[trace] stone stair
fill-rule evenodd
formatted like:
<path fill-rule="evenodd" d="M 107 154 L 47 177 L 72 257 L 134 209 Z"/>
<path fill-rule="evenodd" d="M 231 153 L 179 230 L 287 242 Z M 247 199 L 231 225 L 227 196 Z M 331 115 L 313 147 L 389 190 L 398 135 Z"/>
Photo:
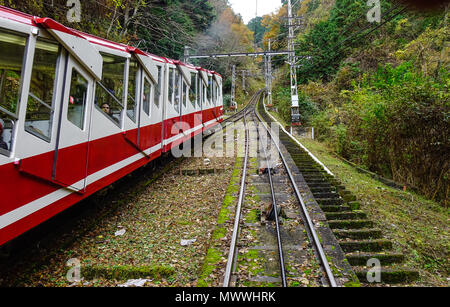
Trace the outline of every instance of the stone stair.
<path fill-rule="evenodd" d="M 411 282 L 419 278 L 419 273 L 404 266 L 404 255 L 392 251 L 392 242 L 383 238 L 382 231 L 374 226 L 373 221 L 369 220 L 364 212 L 360 210 L 360 205 L 355 196 L 342 185 L 340 181 L 323 171 L 313 159 L 287 136 L 281 135 L 280 140 L 291 154 L 292 158 L 301 172 L 316 200 L 327 217 L 328 223 L 352 267 L 362 283 L 370 283 L 368 277 L 373 271 L 374 266 L 368 266 L 368 262 L 373 259 L 378 260 L 381 266 L 381 283 L 395 284 Z"/>

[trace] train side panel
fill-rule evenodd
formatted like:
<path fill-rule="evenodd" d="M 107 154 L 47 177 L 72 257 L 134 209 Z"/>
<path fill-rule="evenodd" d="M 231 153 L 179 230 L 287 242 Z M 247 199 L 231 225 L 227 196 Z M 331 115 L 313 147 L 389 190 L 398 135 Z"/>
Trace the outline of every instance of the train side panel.
<path fill-rule="evenodd" d="M 206 82 L 197 68 L 178 62 L 148 54 L 131 47 L 105 40 L 67 28 L 48 19 L 40 19 L 0 6 L 0 76 L 10 83 L 3 82 L 2 95 L 0 102 L 0 124 L 2 129 L 0 148 L 0 246 L 144 165 L 197 134 L 221 121 L 223 109 L 222 105 L 221 82 L 213 83 L 216 73 L 206 71 Z M 102 60 L 94 65 L 83 62 L 93 60 L 88 54 Z M 66 46 L 79 44 L 77 53 Z M 84 48 L 87 55 L 79 54 Z"/>

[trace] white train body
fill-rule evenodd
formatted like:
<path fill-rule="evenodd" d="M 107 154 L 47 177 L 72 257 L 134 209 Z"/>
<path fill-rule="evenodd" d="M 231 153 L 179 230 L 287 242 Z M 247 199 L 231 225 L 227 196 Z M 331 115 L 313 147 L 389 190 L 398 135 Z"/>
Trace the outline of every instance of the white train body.
<path fill-rule="evenodd" d="M 0 223 L 0 246 L 165 153 L 173 148 L 223 121 L 222 77 L 217 73 L 165 58 L 149 54 L 132 47 L 112 42 L 70 29 L 50 19 L 34 17 L 0 6 Z"/>

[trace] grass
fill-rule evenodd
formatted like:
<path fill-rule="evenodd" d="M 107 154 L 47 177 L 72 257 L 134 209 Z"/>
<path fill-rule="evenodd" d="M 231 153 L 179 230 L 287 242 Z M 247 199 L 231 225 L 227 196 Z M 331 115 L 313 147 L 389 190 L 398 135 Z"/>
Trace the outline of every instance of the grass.
<path fill-rule="evenodd" d="M 399 190 L 389 187 L 365 174 L 360 173 L 353 167 L 339 160 L 325 144 L 306 139 L 299 140 L 339 178 L 349 191 L 356 195 L 361 204 L 361 208 L 375 224 L 375 226 L 383 230 L 384 237 L 394 242 L 394 250 L 405 254 L 408 266 L 419 271 L 421 277 L 420 284 L 430 286 L 447 286 L 449 271 L 449 254 L 450 246 L 448 238 L 448 231 L 449 211 L 441 206 L 436 202 L 427 199 L 413 192 Z"/>
<path fill-rule="evenodd" d="M 233 214 L 231 210 L 230 210 L 236 201 L 236 194 L 239 190 L 238 186 L 240 181 L 240 174 L 242 169 L 243 159 L 237 158 L 235 162 L 232 174 L 220 212 L 217 219 L 217 226 L 213 233 L 211 241 L 199 278 L 197 285 L 199 287 L 211 287 L 215 278 L 211 275 L 218 267 L 220 263 L 225 256 L 220 249 L 220 245 L 222 244 L 222 240 L 227 234 L 227 229 L 225 224 L 229 221 Z"/>

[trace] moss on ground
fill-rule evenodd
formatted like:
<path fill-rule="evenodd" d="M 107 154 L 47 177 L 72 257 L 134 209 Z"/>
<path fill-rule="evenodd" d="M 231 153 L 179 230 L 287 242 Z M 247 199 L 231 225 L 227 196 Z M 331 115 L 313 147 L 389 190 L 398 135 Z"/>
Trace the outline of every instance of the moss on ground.
<path fill-rule="evenodd" d="M 232 217 L 232 211 L 229 209 L 235 204 L 237 197 L 237 193 L 239 190 L 239 185 L 243 162 L 243 158 L 237 158 L 235 162 L 232 174 L 221 209 L 218 216 L 217 222 L 217 226 L 213 233 L 210 245 L 199 278 L 197 285 L 199 287 L 211 287 L 214 279 L 211 275 L 218 266 L 222 259 L 225 256 L 220 249 L 220 245 L 222 244 L 222 239 L 226 237 L 227 233 L 227 229 L 225 225 Z"/>
<path fill-rule="evenodd" d="M 166 278 L 170 277 L 176 273 L 173 267 L 160 265 L 156 265 L 154 266 L 135 267 L 133 266 L 117 266 L 111 267 L 91 266 L 87 266 L 82 268 L 83 276 L 86 280 L 90 280 L 102 278 L 113 280 L 125 280 L 143 278 L 148 278 L 157 279 Z"/>

